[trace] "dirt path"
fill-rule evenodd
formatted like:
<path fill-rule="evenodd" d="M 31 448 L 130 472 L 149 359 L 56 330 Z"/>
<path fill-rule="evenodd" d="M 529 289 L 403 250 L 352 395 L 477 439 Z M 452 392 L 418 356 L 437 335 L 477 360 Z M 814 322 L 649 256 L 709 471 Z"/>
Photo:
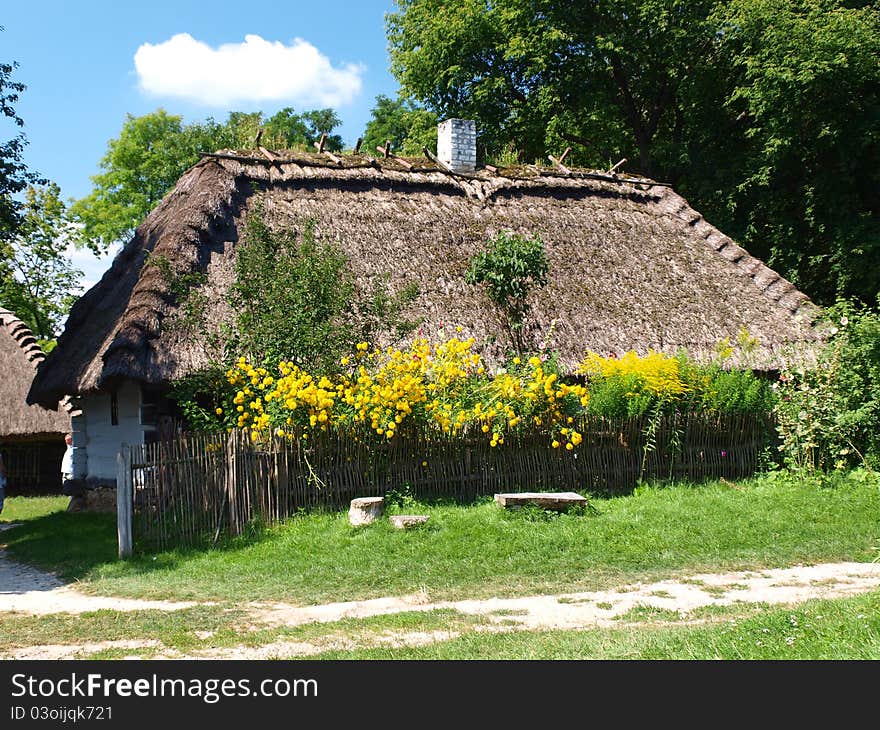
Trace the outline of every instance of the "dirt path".
<path fill-rule="evenodd" d="M 358 618 L 414 611 L 425 612 L 440 609 L 452 609 L 464 614 L 501 617 L 506 624 L 515 623 L 527 629 L 578 628 L 615 624 L 615 619 L 640 605 L 684 613 L 707 606 L 745 603 L 794 604 L 817 598 L 836 598 L 863 592 L 880 587 L 880 563 L 837 563 L 721 574 L 698 574 L 687 578 L 626 586 L 611 590 L 568 594 L 437 602 L 429 602 L 419 595 L 301 607 L 284 604 L 252 604 L 254 620 L 276 626 L 335 621 L 344 618 Z"/>
<path fill-rule="evenodd" d="M 171 611 L 195 606 L 194 602 L 153 601 L 86 595 L 63 583 L 55 575 L 9 560 L 4 551 L 0 550 L 0 612 L 18 612 L 30 614 L 81 613 L 105 609 L 123 611 L 153 609 Z"/>
<path fill-rule="evenodd" d="M 602 591 L 509 598 L 433 602 L 424 594 L 310 606 L 296 606 L 284 603 L 249 603 L 250 626 L 244 631 L 410 612 L 427 612 L 443 608 L 482 617 L 487 623 L 476 630 L 486 631 L 511 631 L 525 629 L 575 629 L 619 625 L 619 618 L 640 606 L 677 612 L 686 622 L 688 613 L 702 607 L 731 605 L 735 603 L 792 605 L 813 599 L 842 597 L 880 588 L 880 563 L 835 563 L 755 571 L 703 574 L 645 584 L 635 584 Z M 191 602 L 152 601 L 84 595 L 51 575 L 10 561 L 0 550 L 0 612 L 15 611 L 31 614 L 76 613 L 106 609 L 118 611 L 153 609 L 172 611 L 199 604 Z M 335 648 L 346 648 L 351 643 L 337 634 L 325 641 L 312 643 L 280 641 L 262 646 L 207 649 L 192 652 L 191 658 L 280 658 L 309 655 Z M 160 657 L 184 658 L 173 651 L 162 652 L 155 642 L 118 641 L 96 644 L 33 646 L 6 651 L 0 658 L 76 658 L 104 648 L 129 648 L 158 647 Z M 385 633 L 375 638 L 378 642 L 400 646 L 420 645 L 455 638 L 455 631 Z"/>

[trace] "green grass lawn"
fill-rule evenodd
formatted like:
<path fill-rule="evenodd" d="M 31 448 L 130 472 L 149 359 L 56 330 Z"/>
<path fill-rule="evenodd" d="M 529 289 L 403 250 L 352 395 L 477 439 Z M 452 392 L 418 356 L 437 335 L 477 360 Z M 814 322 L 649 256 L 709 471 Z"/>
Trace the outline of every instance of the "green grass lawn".
<path fill-rule="evenodd" d="M 633 495 L 593 500 L 596 513 L 550 517 L 542 512 L 507 513 L 488 500 L 472 505 L 408 505 L 405 511 L 430 514 L 429 526 L 407 532 L 395 531 L 384 521 L 361 529 L 350 528 L 345 512 L 305 515 L 251 538 L 235 540 L 216 550 L 166 552 L 117 562 L 115 515 L 65 513 L 66 498 L 9 498 L 1 519 L 24 521 L 23 526 L 0 533 L 0 540 L 13 558 L 57 571 L 64 579 L 80 581 L 82 590 L 135 597 L 239 601 L 280 600 L 306 604 L 426 591 L 432 600 L 589 590 L 688 572 L 785 566 L 798 563 L 874 559 L 880 545 L 880 480 L 876 475 L 857 472 L 831 486 L 790 478 L 763 478 L 731 484 L 680 485 L 643 489 Z"/>

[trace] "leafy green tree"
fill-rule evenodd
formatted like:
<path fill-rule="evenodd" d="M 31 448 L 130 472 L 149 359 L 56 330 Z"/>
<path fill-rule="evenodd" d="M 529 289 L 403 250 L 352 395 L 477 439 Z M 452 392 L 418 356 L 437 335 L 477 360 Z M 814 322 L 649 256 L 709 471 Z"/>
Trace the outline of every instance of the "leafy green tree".
<path fill-rule="evenodd" d="M 340 125 L 341 121 L 333 109 L 325 108 L 325 109 L 305 111 L 301 116 L 307 127 L 307 146 L 319 139 L 322 134 L 328 134 L 325 143 L 325 148 L 331 151 L 341 151 L 343 146 L 342 137 L 337 134 L 329 134 L 332 130 Z"/>
<path fill-rule="evenodd" d="M 853 296 L 872 304 L 880 288 L 880 86 L 880 13 L 875 6 L 852 10 L 832 0 L 735 0 L 718 6 L 713 20 L 720 33 L 715 70 L 725 75 L 720 87 L 724 95 L 711 117 L 692 125 L 690 167 L 681 187 L 685 193 L 707 201 L 706 212 L 729 225 L 730 232 L 821 303 L 832 303 L 837 296 Z"/>
<path fill-rule="evenodd" d="M 528 296 L 532 288 L 545 286 L 549 266 L 542 240 L 538 237 L 529 238 L 503 231 L 490 241 L 487 250 L 479 252 L 473 257 L 466 275 L 466 281 L 471 285 L 485 284 L 489 298 L 498 308 L 502 322 L 518 354 L 523 354 L 527 349 L 523 334 L 524 321 L 530 310 Z"/>
<path fill-rule="evenodd" d="M 50 346 L 72 301 L 81 274 L 73 268 L 65 255 L 65 211 L 58 186 L 36 187 L 48 183 L 26 167 L 22 155 L 28 140 L 22 132 L 0 143 L 0 305 L 14 311 L 33 331 L 46 347 Z M 14 108 L 26 86 L 12 79 L 12 75 L 18 63 L 0 63 L 0 115 L 20 129 L 25 124 Z M 24 191 L 24 201 L 20 196 Z"/>
<path fill-rule="evenodd" d="M 11 242 L 1 242 L 4 264 L 0 271 L 0 304 L 14 311 L 44 344 L 53 340 L 60 330 L 63 320 L 76 297 L 82 274 L 73 267 L 66 253 L 69 236 L 64 204 L 60 198 L 60 188 L 52 183 L 45 187 L 28 186 L 17 235 Z"/>
<path fill-rule="evenodd" d="M 30 184 L 45 183 L 36 174 L 29 170 L 23 160 L 23 150 L 27 143 L 24 133 L 19 133 L 7 140 L 0 140 L 0 242 L 8 242 L 14 238 L 21 221 L 21 202 L 16 196 Z M 0 114 L 18 128 L 24 127 L 24 122 L 15 109 L 19 96 L 26 88 L 24 84 L 13 80 L 12 75 L 18 65 L 16 62 L 6 63 L 0 62 Z"/>
<path fill-rule="evenodd" d="M 477 120 L 487 152 L 493 155 L 512 143 L 523 161 L 545 160 L 548 151 L 568 142 L 578 143 L 581 164 L 606 165 L 611 155 L 626 154 L 648 175 L 657 169 L 655 140 L 672 134 L 677 122 L 676 107 L 688 66 L 696 64 L 713 39 L 705 20 L 714 4 L 709 0 L 524 0 L 400 0 L 398 12 L 388 15 L 388 33 L 393 71 L 402 85 L 402 92 L 422 102 L 442 117 L 463 116 Z"/>
<path fill-rule="evenodd" d="M 325 149 L 341 150 L 343 140 L 330 132 L 341 122 L 332 109 L 310 110 L 297 115 L 292 108 L 285 108 L 266 120 L 261 112 L 231 112 L 225 122 L 219 123 L 210 118 L 205 121 L 185 125 L 181 116 L 169 114 L 161 108 L 155 112 L 138 117 L 128 115 L 118 138 L 109 141 L 107 151 L 100 163 L 100 172 L 92 177 L 93 191 L 71 206 L 70 215 L 80 226 L 78 239 L 96 251 L 103 251 L 113 242 L 125 241 L 186 170 L 200 159 L 200 153 L 224 149 L 253 149 L 260 129 L 264 129 L 261 144 L 279 148 L 305 147 L 309 149 L 322 133 L 328 133 Z"/>
<path fill-rule="evenodd" d="M 485 153 L 492 157 L 511 149 L 521 161 L 546 160 L 546 155 L 573 144 L 572 163 L 599 168 L 626 156 L 627 169 L 670 182 L 709 218 L 823 304 L 845 294 L 873 304 L 880 285 L 880 109 L 880 11 L 875 3 L 826 0 L 429 0 L 401 0 L 386 22 L 393 70 L 404 93 L 442 117 L 461 116 L 477 120 Z"/>
<path fill-rule="evenodd" d="M 438 119 L 436 114 L 418 106 L 411 101 L 400 99 L 393 99 L 380 94 L 376 99 L 376 104 L 372 111 L 371 117 L 367 124 L 363 142 L 364 149 L 371 153 L 378 146 L 384 146 L 386 141 L 390 140 L 392 148 L 396 153 L 406 156 L 422 155 L 422 147 L 436 149 Z"/>
<path fill-rule="evenodd" d="M 153 113 L 137 117 L 128 114 L 119 137 L 109 142 L 107 152 L 100 162 L 101 172 L 93 177 L 94 189 L 88 196 L 75 202 L 71 208 L 72 217 L 82 225 L 81 238 L 95 251 L 105 250 L 111 243 L 128 239 L 149 211 L 153 209 L 186 169 L 197 160 L 198 141 L 185 134 L 181 117 L 167 114 L 162 108 Z"/>
<path fill-rule="evenodd" d="M 342 123 L 334 110 L 328 108 L 297 113 L 290 107 L 285 107 L 263 122 L 259 114 L 259 126 L 263 127 L 262 144 L 275 149 L 302 149 L 314 153 L 313 143 L 318 141 L 322 134 L 326 134 L 325 149 L 332 151 L 342 151 L 343 143 L 340 135 L 330 133 Z M 250 144 L 243 144 L 239 146 L 252 147 L 252 139 Z"/>

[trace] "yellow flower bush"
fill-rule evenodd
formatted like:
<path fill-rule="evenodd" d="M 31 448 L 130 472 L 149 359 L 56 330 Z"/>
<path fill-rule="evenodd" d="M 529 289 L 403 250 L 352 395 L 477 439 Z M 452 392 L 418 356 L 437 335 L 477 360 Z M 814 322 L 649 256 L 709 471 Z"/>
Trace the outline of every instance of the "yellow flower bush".
<path fill-rule="evenodd" d="M 354 354 L 339 361 L 348 371 L 333 378 L 310 374 L 293 363 L 282 360 L 274 374 L 241 358 L 226 372 L 227 382 L 237 390 L 232 400 L 236 410 L 236 427 L 249 428 L 256 439 L 271 432 L 286 435 L 292 426 L 323 431 L 364 425 L 383 439 L 391 439 L 403 429 L 415 427 L 439 434 L 457 435 L 474 432 L 485 434 L 491 446 L 503 445 L 505 435 L 518 428 L 540 426 L 564 439 L 571 450 L 582 441 L 582 433 L 563 426 L 582 414 L 590 396 L 582 385 L 561 383 L 554 367 L 533 356 L 526 365 L 516 358 L 511 370 L 488 374 L 481 357 L 473 351 L 474 340 L 451 339 L 433 344 L 421 338 L 405 349 L 368 350 L 367 343 L 358 343 Z"/>
<path fill-rule="evenodd" d="M 403 433 L 427 439 L 478 436 L 494 447 L 502 446 L 510 433 L 546 433 L 550 447 L 572 451 L 582 443 L 584 416 L 637 417 L 661 408 L 726 412 L 767 412 L 766 386 L 747 371 L 726 371 L 695 365 L 683 356 L 672 357 L 651 351 L 643 357 L 631 351 L 618 358 L 588 353 L 577 369 L 585 384 L 563 381 L 553 357 L 515 357 L 505 367 L 491 370 L 474 350 L 474 340 L 454 337 L 436 344 L 419 338 L 406 348 L 370 349 L 366 342 L 358 343 L 351 354 L 338 360 L 343 371 L 332 374 L 310 373 L 291 361 L 282 361 L 274 368 L 261 367 L 241 358 L 225 372 L 231 391 L 228 402 L 219 403 L 214 411 L 227 428 L 248 428 L 254 439 L 275 436 L 308 438 L 310 432 L 334 430 L 349 437 L 391 440 Z"/>
<path fill-rule="evenodd" d="M 676 358 L 649 350 L 648 355 L 642 356 L 633 351 L 629 351 L 619 358 L 613 357 L 603 357 L 595 353 L 589 352 L 578 368 L 578 373 L 590 376 L 600 375 L 604 378 L 622 377 L 631 379 L 633 385 L 661 399 L 675 398 L 688 391 L 688 384 L 684 382 L 680 376 L 680 361 Z"/>

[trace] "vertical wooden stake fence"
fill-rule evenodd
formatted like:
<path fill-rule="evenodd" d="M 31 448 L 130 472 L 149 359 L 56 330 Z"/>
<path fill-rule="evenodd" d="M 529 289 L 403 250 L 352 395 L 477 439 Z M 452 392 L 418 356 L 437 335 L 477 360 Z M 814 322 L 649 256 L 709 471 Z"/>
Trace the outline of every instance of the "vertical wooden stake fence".
<path fill-rule="evenodd" d="M 117 457 L 117 518 L 118 540 L 118 555 L 119 559 L 130 557 L 132 553 L 132 511 L 133 491 L 131 475 L 131 452 L 128 444 L 123 443 Z"/>
<path fill-rule="evenodd" d="M 536 430 L 511 433 L 504 448 L 492 448 L 483 433 L 474 428 L 453 436 L 402 429 L 393 440 L 376 439 L 363 429 L 340 433 L 313 432 L 307 442 L 296 434 L 292 440 L 276 437 L 254 442 L 243 429 L 224 434 L 187 434 L 163 443 L 124 446 L 118 457 L 118 518 L 120 559 L 131 554 L 134 541 L 143 549 L 167 549 L 182 546 L 217 545 L 223 536 L 239 536 L 252 525 L 275 524 L 314 507 L 338 509 L 355 497 L 384 495 L 391 490 L 404 490 L 417 499 L 450 498 L 465 502 L 500 491 L 543 491 L 550 490 L 616 492 L 634 487 L 641 478 L 685 479 L 738 478 L 755 473 L 770 424 L 752 415 L 711 414 L 666 414 L 647 434 L 648 418 L 626 419 L 585 418 L 575 424 L 584 441 L 571 451 L 552 448 L 547 434 Z"/>

